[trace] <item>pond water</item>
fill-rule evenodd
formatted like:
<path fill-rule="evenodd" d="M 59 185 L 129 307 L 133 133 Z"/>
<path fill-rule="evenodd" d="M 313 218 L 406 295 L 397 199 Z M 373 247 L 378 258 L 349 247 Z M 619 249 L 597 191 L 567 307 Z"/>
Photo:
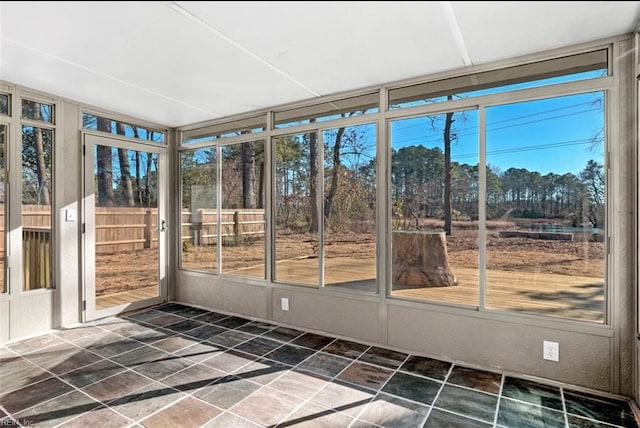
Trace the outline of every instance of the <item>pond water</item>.
<path fill-rule="evenodd" d="M 541 232 L 551 232 L 574 233 L 589 233 L 587 234 L 601 233 L 602 230 L 599 228 L 595 228 L 590 226 L 586 227 L 573 227 L 564 225 L 556 224 L 521 224 L 516 228 L 523 230 Z"/>

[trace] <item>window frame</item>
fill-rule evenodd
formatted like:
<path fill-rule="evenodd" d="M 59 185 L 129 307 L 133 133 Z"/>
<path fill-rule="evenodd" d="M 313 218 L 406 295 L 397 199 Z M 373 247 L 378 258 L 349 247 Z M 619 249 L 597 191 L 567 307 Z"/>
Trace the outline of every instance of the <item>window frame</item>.
<path fill-rule="evenodd" d="M 608 237 L 611 232 L 611 200 L 613 179 L 609 176 L 610 148 L 612 141 L 611 121 L 613 108 L 611 104 L 616 98 L 616 81 L 613 56 L 614 42 L 608 41 L 528 55 L 518 58 L 395 82 L 361 90 L 304 101 L 191 125 L 177 129 L 177 136 L 202 134 L 203 129 L 241 120 L 248 117 L 264 117 L 267 125 L 264 132 L 230 137 L 225 139 L 200 142 L 185 146 L 178 140 L 177 153 L 187 148 L 194 149 L 213 145 L 265 139 L 267 148 L 267 199 L 273 202 L 274 137 L 315 132 L 321 135 L 325 130 L 368 123 L 375 124 L 377 131 L 377 190 L 377 246 L 377 292 L 375 296 L 357 294 L 359 299 L 420 309 L 430 308 L 443 311 L 491 319 L 502 319 L 520 322 L 534 322 L 538 325 L 569 325 L 577 331 L 598 332 L 602 334 L 611 329 L 613 265 L 610 261 L 611 254 L 623 249 L 619 246 L 612 245 Z M 472 109 L 477 109 L 484 130 L 484 110 L 491 106 L 604 90 L 607 101 L 605 108 L 605 124 L 607 187 L 607 237 L 605 283 L 606 314 L 604 324 L 598 324 L 578 320 L 515 312 L 503 312 L 481 309 L 484 304 L 484 292 L 480 290 L 480 307 L 476 308 L 450 306 L 442 302 L 429 302 L 403 299 L 390 296 L 390 211 L 390 121 L 395 120 Z M 606 75 L 525 88 L 521 88 L 437 103 L 414 106 L 398 109 L 389 109 L 389 91 L 404 87 L 472 75 L 479 73 L 527 66 L 597 51 L 607 51 Z M 293 111 L 307 107 L 312 111 L 318 106 L 375 92 L 379 95 L 379 112 L 345 118 L 340 118 L 282 127 L 274 127 L 274 114 L 279 111 Z M 266 214 L 267 228 L 269 232 L 267 243 L 267 275 L 266 285 L 270 287 L 299 289 L 297 285 L 273 281 L 274 253 L 275 237 L 273 223 L 274 205 L 269 201 Z M 479 175 L 482 199 L 479 210 L 486 210 L 483 191 L 487 172 L 480 168 Z M 345 295 L 337 291 L 319 286 L 316 291 L 330 295 Z M 479 239 L 485 239 L 485 231 L 481 229 Z M 482 152 L 483 166 L 487 162 Z"/>
<path fill-rule="evenodd" d="M 59 258 L 57 248 L 58 232 L 56 211 L 57 203 L 57 162 L 60 146 L 61 132 L 58 119 L 59 105 L 56 99 L 25 91 L 18 90 L 16 95 L 12 96 L 14 109 L 20 108 L 20 115 L 14 115 L 17 136 L 13 136 L 20 141 L 19 150 L 15 150 L 15 154 L 10 154 L 10 161 L 14 162 L 9 180 L 14 179 L 18 187 L 9 186 L 21 190 L 14 193 L 10 209 L 10 222 L 14 225 L 18 218 L 20 227 L 24 228 L 24 217 L 22 213 L 23 202 L 22 197 L 23 186 L 22 171 L 23 127 L 38 128 L 51 131 L 53 140 L 51 150 L 51 166 L 50 237 L 49 245 L 50 249 L 50 279 L 50 286 L 33 289 L 25 289 L 24 259 L 22 260 L 21 279 L 16 285 L 15 276 L 11 275 L 12 283 L 10 287 L 15 291 L 17 288 L 19 294 L 34 294 L 44 292 L 50 292 L 57 289 L 57 262 Z M 52 109 L 51 122 L 23 118 L 21 113 L 24 100 L 51 105 Z"/>
<path fill-rule="evenodd" d="M 411 299 L 392 295 L 392 279 L 390 254 L 385 257 L 385 268 L 386 298 L 393 301 L 406 302 L 412 305 L 433 305 L 437 307 L 449 307 L 494 315 L 501 314 L 529 319 L 555 320 L 577 325 L 610 326 L 612 309 L 611 283 L 613 275 L 611 261 L 611 256 L 615 250 L 610 244 L 612 205 L 609 198 L 612 193 L 610 172 L 611 110 L 611 93 L 614 88 L 614 77 L 610 74 L 603 77 L 498 93 L 400 109 L 386 111 L 387 147 L 385 165 L 388 172 L 386 184 L 387 188 L 385 222 L 389 232 L 391 227 L 391 147 L 391 121 L 441 114 L 454 111 L 468 110 L 474 108 L 478 108 L 479 156 L 480 167 L 479 176 L 479 212 L 482 219 L 479 231 L 479 263 L 481 267 L 479 287 L 479 305 L 475 307 L 440 301 Z M 605 123 L 604 138 L 604 162 L 606 198 L 605 207 L 605 232 L 604 311 L 602 324 L 578 319 L 554 317 L 496 309 L 486 307 L 486 248 L 486 200 L 486 171 L 485 108 L 523 102 L 540 100 L 571 95 L 585 94 L 599 91 L 603 92 L 605 97 L 604 114 Z M 385 244 L 391 245 L 390 231 Z"/>
<path fill-rule="evenodd" d="M 84 131 L 89 131 L 120 138 L 134 142 L 141 143 L 164 146 L 168 146 L 170 137 L 169 129 L 159 125 L 137 119 L 133 120 L 127 117 L 81 106 L 79 113 L 79 128 Z M 148 139 L 132 137 L 111 132 L 107 132 L 92 128 L 84 128 L 84 119 L 85 115 L 89 115 L 121 123 L 134 127 L 144 128 L 148 133 L 153 132 L 163 134 L 163 142 Z"/>

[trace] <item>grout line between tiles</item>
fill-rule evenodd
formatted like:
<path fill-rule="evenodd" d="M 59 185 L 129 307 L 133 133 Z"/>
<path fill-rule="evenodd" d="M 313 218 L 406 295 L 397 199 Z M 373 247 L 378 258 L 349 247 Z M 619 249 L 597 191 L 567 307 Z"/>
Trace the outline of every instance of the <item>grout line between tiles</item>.
<path fill-rule="evenodd" d="M 439 389 L 429 407 L 429 409 L 423 423 L 424 425 L 428 419 L 430 417 L 437 399 L 447 383 L 447 381 L 453 371 L 455 364 L 451 364 L 451 365 L 447 374 L 442 382 L 442 383 Z"/>
<path fill-rule="evenodd" d="M 495 413 L 494 417 L 493 426 L 496 427 L 497 425 L 498 418 L 500 406 L 502 398 L 502 394 L 505 381 L 506 377 L 502 374 L 499 388 L 498 399 L 496 405 Z"/>

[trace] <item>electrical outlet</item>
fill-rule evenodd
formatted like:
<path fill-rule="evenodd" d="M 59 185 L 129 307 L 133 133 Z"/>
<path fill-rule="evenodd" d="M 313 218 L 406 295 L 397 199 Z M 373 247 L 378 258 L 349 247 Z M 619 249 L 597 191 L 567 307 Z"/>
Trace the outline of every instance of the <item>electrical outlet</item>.
<path fill-rule="evenodd" d="M 289 311 L 289 300 L 290 299 L 282 297 L 284 298 L 281 298 L 281 307 L 282 311 Z"/>
<path fill-rule="evenodd" d="M 552 361 L 559 362 L 559 343 L 557 342 L 543 341 L 543 359 Z"/>

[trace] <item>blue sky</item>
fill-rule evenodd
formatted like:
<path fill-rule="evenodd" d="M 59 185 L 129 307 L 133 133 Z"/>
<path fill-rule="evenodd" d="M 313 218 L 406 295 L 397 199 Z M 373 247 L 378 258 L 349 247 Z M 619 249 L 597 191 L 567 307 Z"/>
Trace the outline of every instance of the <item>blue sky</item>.
<path fill-rule="evenodd" d="M 603 141 L 604 119 L 604 91 L 486 107 L 486 163 L 497 172 L 515 168 L 522 168 L 545 175 L 551 173 L 561 175 L 566 173 L 579 174 L 590 159 L 604 164 L 604 145 Z M 443 149 L 443 130 L 445 114 L 435 116 L 396 120 L 391 122 L 391 144 L 394 149 L 416 145 L 422 145 L 429 148 L 439 147 Z M 451 146 L 453 162 L 478 165 L 478 110 L 469 110 L 455 115 L 453 130 L 458 137 Z M 350 150 L 343 141 L 343 163 L 352 167 L 362 165 L 375 157 L 375 124 L 348 127 L 361 135 L 357 148 Z M 595 70 L 575 74 L 457 94 L 454 98 L 463 98 L 600 77 L 606 74 L 606 70 Z M 424 99 L 391 106 L 395 109 L 444 101 L 446 96 L 433 99 Z M 334 137 L 336 129 L 324 131 L 325 138 L 330 142 Z"/>
<path fill-rule="evenodd" d="M 511 167 L 537 171 L 544 175 L 551 172 L 558 174 L 579 173 L 590 159 L 603 163 L 603 143 L 594 143 L 604 127 L 603 92 L 597 92 L 490 107 L 486 108 L 486 138 L 487 164 L 505 171 Z M 420 118 L 399 120 L 392 123 L 392 145 L 394 149 L 414 145 L 423 145 L 430 148 L 437 147 L 443 148 L 442 133 L 445 115 L 439 115 L 434 118 Z M 459 138 L 452 145 L 452 160 L 461 163 L 478 164 L 478 114 L 476 109 L 455 115 L 456 121 L 453 127 Z"/>

